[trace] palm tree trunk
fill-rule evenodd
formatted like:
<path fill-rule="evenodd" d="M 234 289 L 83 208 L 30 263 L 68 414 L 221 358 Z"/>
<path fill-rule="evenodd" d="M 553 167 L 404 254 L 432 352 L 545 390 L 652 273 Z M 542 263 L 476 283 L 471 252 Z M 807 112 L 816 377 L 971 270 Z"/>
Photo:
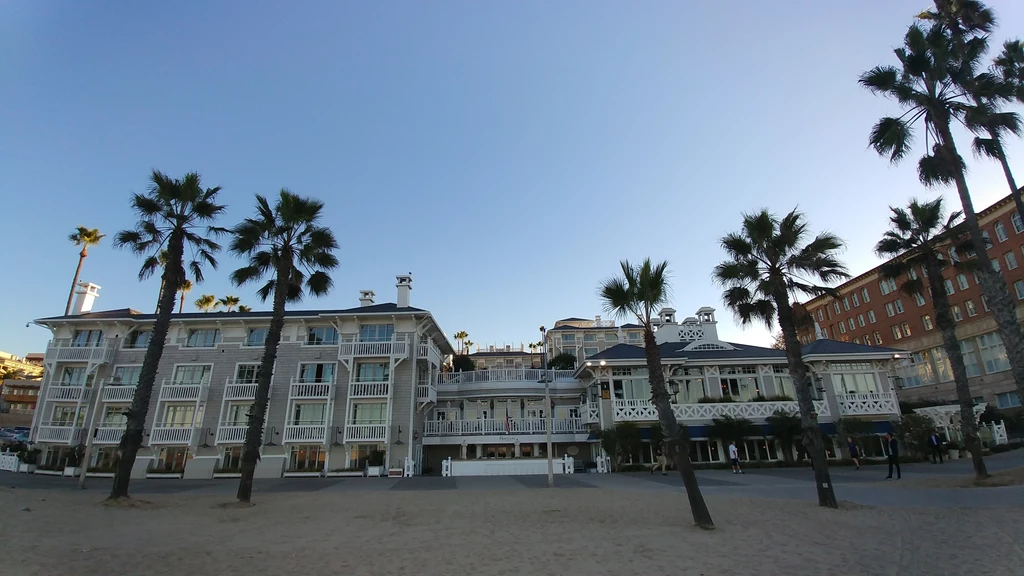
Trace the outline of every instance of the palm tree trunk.
<path fill-rule="evenodd" d="M 1015 301 L 1011 298 L 1004 276 L 992 268 L 985 241 L 981 231 L 963 170 L 961 169 L 955 172 L 955 181 L 970 239 L 980 263 L 978 273 L 983 293 L 996 321 L 1011 368 L 1011 372 L 1019 394 L 1024 398 L 1024 333 L 1017 319 Z M 962 162 L 949 128 L 949 117 L 936 118 L 934 123 L 943 145 L 940 151 L 951 166 L 961 166 Z"/>
<path fill-rule="evenodd" d="M 80 257 L 73 280 L 66 307 L 65 316 L 69 316 L 76 287 L 79 280 L 81 270 L 83 266 L 84 260 L 87 256 L 87 252 L 84 247 L 80 253 Z"/>
<path fill-rule="evenodd" d="M 942 335 L 943 347 L 951 365 L 961 416 L 961 428 L 967 448 L 972 457 L 976 478 L 982 479 L 988 476 L 986 467 L 982 454 L 982 446 L 978 432 L 978 425 L 973 410 L 974 403 L 971 394 L 965 365 L 959 340 L 956 335 L 956 326 L 951 314 L 950 305 L 942 280 L 941 269 L 937 260 L 932 257 L 926 257 L 930 293 L 933 300 L 936 316 L 936 323 Z"/>
<path fill-rule="evenodd" d="M 801 346 L 797 336 L 796 326 L 788 293 L 782 292 L 775 295 L 778 319 L 786 345 L 786 353 L 790 375 L 796 391 L 803 431 L 802 442 L 812 463 L 819 506 L 834 508 L 839 508 L 829 472 L 824 439 L 817 418 L 811 394 L 812 383 L 809 376 L 807 367 L 802 358 Z"/>
<path fill-rule="evenodd" d="M 274 292 L 273 310 L 260 369 L 256 395 L 249 419 L 242 456 L 240 481 L 236 497 L 239 502 L 249 503 L 251 498 L 255 468 L 259 460 L 268 403 L 277 353 L 285 318 L 285 311 L 289 282 L 292 275 L 292 264 L 290 260 L 281 263 L 278 268 Z"/>
<path fill-rule="evenodd" d="M 183 311 L 184 301 L 186 296 L 186 292 L 182 290 L 181 292 L 179 305 L 178 312 L 180 315 Z"/>
<path fill-rule="evenodd" d="M 694 470 L 689 458 L 690 442 L 688 432 L 680 427 L 672 410 L 661 364 L 660 350 L 657 345 L 653 332 L 649 327 L 645 327 L 645 352 L 652 394 L 652 401 L 658 413 L 660 423 L 664 431 L 670 454 L 677 469 L 680 473 L 687 495 L 694 523 L 700 528 L 710 530 L 715 528 L 714 523 L 700 490 Z"/>
<path fill-rule="evenodd" d="M 165 287 L 165 283 L 163 279 L 161 279 L 160 289 L 159 291 L 157 305 L 157 311 L 159 310 L 159 306 L 160 302 L 162 299 Z"/>
<path fill-rule="evenodd" d="M 138 381 L 129 412 L 125 431 L 120 441 L 117 467 L 109 499 L 128 498 L 128 489 L 132 471 L 143 440 L 143 434 L 152 393 L 165 344 L 174 307 L 174 296 L 181 281 L 178 273 L 183 270 L 182 263 L 184 239 L 182 233 L 176 232 L 171 235 L 168 245 L 168 258 L 162 277 L 166 287 L 160 301 L 150 341 L 145 354 Z"/>

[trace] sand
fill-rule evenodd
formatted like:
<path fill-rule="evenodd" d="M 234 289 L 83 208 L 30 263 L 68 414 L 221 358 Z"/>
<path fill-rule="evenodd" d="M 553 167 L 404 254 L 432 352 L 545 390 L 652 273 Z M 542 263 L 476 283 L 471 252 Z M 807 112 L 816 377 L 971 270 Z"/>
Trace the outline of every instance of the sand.
<path fill-rule="evenodd" d="M 0 574 L 7 576 L 40 575 L 292 575 L 347 574 L 460 575 L 579 574 L 591 575 L 858 574 L 1019 574 L 1024 561 L 1020 535 L 1021 508 L 959 509 L 877 508 L 851 505 L 837 511 L 794 500 L 708 498 L 718 529 L 710 533 L 693 527 L 683 493 L 600 489 L 550 489 L 502 491 L 419 491 L 257 494 L 254 508 L 224 507 L 230 497 L 177 495 L 145 496 L 152 505 L 134 508 L 100 506 L 96 493 L 0 488 L 0 516 L 5 552 L 0 559 Z"/>
<path fill-rule="evenodd" d="M 981 480 L 975 480 L 972 472 L 962 475 L 926 478 L 906 483 L 903 488 L 985 488 L 1024 485 L 1024 467 L 1016 467 L 996 472 L 992 472 L 989 477 Z"/>

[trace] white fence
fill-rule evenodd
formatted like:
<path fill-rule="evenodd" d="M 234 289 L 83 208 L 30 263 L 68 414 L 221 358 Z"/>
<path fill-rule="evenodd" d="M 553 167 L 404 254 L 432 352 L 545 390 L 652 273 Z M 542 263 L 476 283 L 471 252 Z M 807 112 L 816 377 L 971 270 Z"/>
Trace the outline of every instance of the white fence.
<path fill-rule="evenodd" d="M 15 453 L 11 452 L 0 453 L 0 471 L 4 471 L 17 472 L 19 463 L 19 461 Z"/>

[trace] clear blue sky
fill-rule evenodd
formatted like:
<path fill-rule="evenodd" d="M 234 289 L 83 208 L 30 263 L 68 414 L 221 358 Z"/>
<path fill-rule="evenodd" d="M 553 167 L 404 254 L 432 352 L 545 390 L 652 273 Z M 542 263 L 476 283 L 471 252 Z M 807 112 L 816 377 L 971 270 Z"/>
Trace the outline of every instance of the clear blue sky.
<path fill-rule="evenodd" d="M 77 257 L 66 236 L 79 223 L 112 234 L 133 224 L 128 194 L 144 190 L 152 167 L 176 176 L 198 170 L 207 184 L 223 186 L 229 226 L 250 213 L 253 193 L 273 194 L 282 187 L 326 200 L 328 221 L 342 244 L 333 294 L 304 308 L 356 306 L 359 288 L 375 289 L 381 302 L 394 300 L 394 274 L 414 273 L 413 304 L 432 310 L 448 334 L 464 328 L 478 344 L 536 340 L 538 326 L 564 317 L 600 314 L 595 288 L 625 258 L 669 259 L 680 317 L 708 304 L 719 309 L 721 335 L 737 342 L 768 343 L 767 331 L 736 327 L 709 275 L 722 256 L 716 239 L 739 226 L 741 212 L 766 206 L 781 212 L 799 204 L 817 230 L 828 227 L 849 242 L 845 259 L 855 274 L 875 264 L 871 249 L 886 225 L 887 206 L 951 191 L 925 191 L 916 180 L 914 160 L 894 169 L 865 146 L 872 122 L 897 108 L 857 86 L 858 74 L 876 64 L 894 62 L 891 50 L 926 0 L 849 3 L 804 0 L 781 2 L 303 2 L 5 2 L 0 7 L 0 84 L 0 169 L 4 190 L 3 297 L 0 301 L 0 349 L 20 354 L 44 349 L 49 333 L 25 322 L 62 312 Z M 103 286 L 97 308 L 154 309 L 158 281 L 136 282 L 139 260 L 105 242 L 91 251 L 81 278 Z M 1008 193 L 997 164 L 971 160 L 970 182 L 979 208 Z M 226 276 L 237 263 L 227 256 L 189 300 L 203 293 L 236 294 L 255 307 L 254 288 L 231 288 Z M 1003 24 L 995 39 L 1024 34 L 1024 3 L 1014 0 L 991 1 Z M 1020 173 L 1024 148 L 1016 141 L 1009 150 Z"/>

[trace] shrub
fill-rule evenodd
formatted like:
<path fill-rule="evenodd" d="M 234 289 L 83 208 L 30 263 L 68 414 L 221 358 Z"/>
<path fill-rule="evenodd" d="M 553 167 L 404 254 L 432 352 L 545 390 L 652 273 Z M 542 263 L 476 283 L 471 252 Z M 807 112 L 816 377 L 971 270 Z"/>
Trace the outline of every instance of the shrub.
<path fill-rule="evenodd" d="M 991 453 L 1000 453 L 1007 452 L 1019 449 L 1024 448 L 1024 441 L 1014 441 L 1003 444 L 996 445 L 991 448 Z"/>
<path fill-rule="evenodd" d="M 903 415 L 901 421 L 893 423 L 894 434 L 904 450 L 900 452 L 920 456 L 927 456 L 930 451 L 928 439 L 935 428 L 934 421 L 930 417 L 912 413 Z"/>

